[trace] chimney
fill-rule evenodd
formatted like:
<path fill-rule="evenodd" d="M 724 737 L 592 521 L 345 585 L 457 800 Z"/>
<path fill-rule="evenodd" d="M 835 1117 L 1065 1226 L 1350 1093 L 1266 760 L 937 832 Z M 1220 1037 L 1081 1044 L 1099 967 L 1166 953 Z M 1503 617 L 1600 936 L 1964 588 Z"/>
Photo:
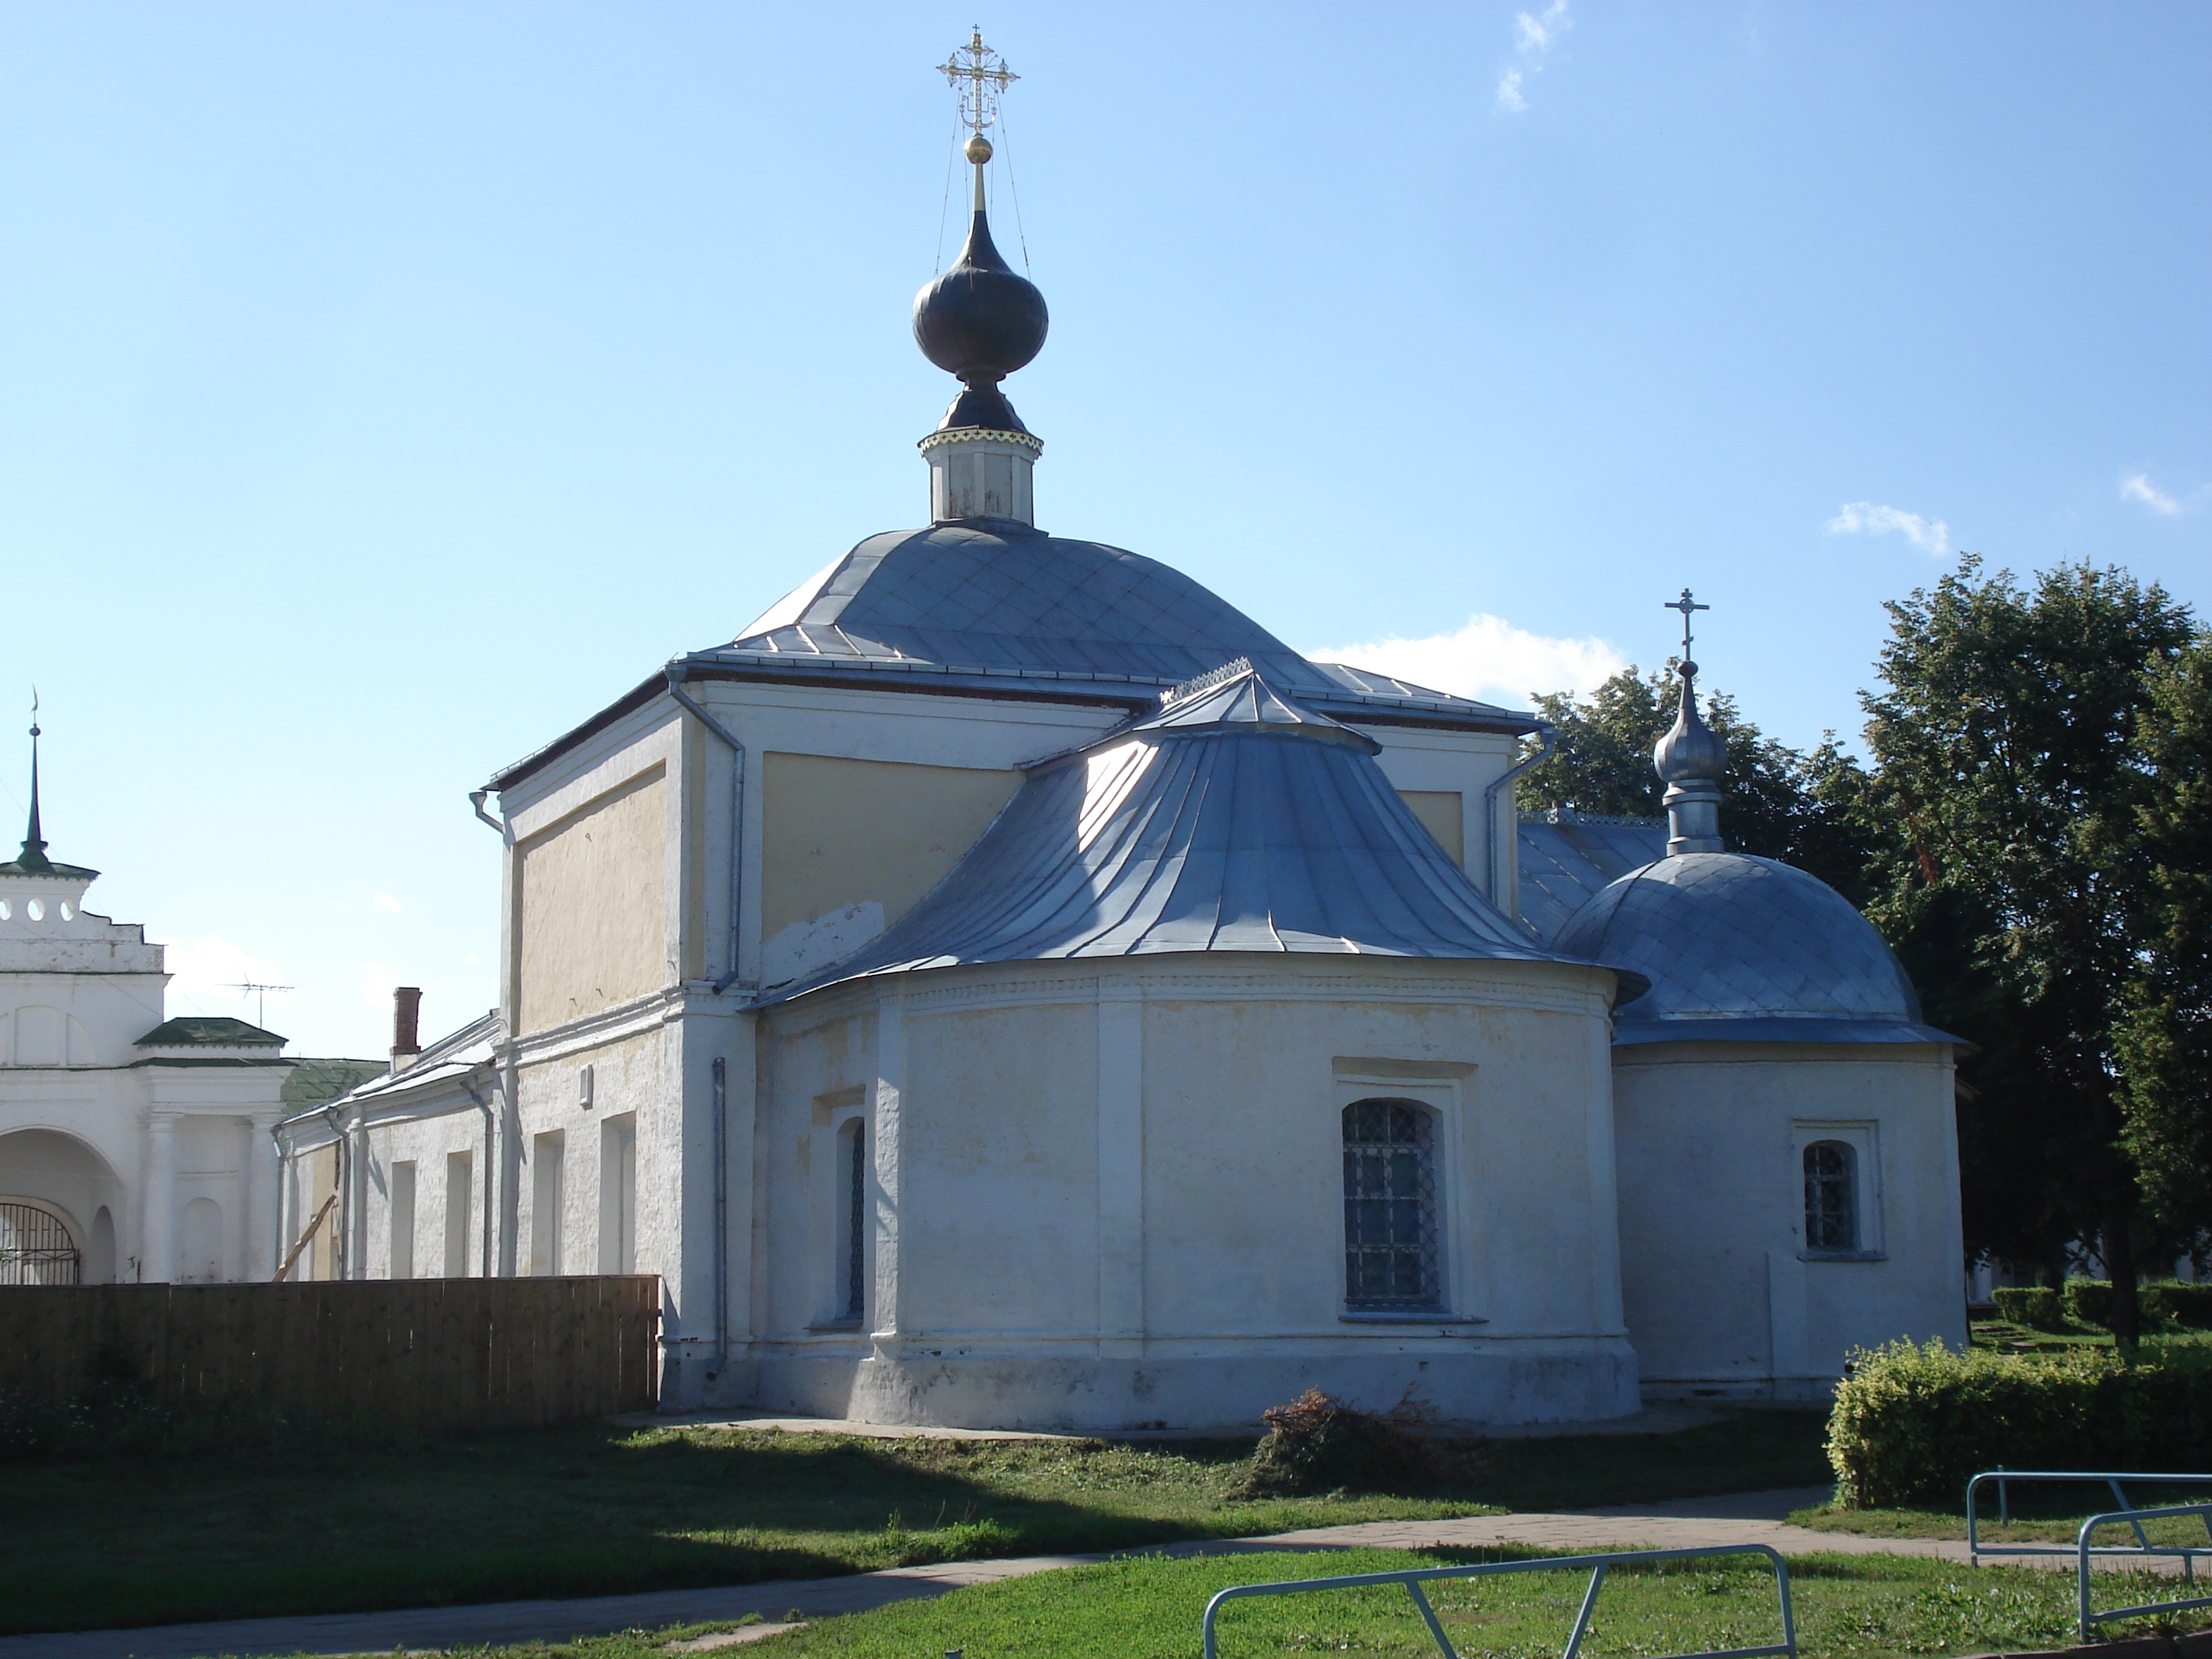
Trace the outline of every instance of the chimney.
<path fill-rule="evenodd" d="M 393 1035 L 391 1055 L 392 1073 L 403 1072 L 422 1051 L 419 1037 L 419 1013 L 422 994 L 420 988 L 399 987 L 394 988 Z"/>

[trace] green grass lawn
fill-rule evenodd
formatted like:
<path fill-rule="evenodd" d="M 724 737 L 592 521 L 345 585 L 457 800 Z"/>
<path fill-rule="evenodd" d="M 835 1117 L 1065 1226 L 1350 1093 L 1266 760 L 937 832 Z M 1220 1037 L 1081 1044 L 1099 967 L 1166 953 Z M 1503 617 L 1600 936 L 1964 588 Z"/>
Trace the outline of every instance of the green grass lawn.
<path fill-rule="evenodd" d="M 1249 1467 L 1250 1442 L 1175 1443 L 1152 1449 L 1089 1442 L 897 1441 L 690 1429 L 624 1430 L 603 1423 L 313 1455 L 17 1464 L 4 1471 L 11 1501 L 0 1513 L 0 1633 L 646 1590 L 823 1576 L 943 1559 L 1116 1549 L 1182 1539 L 1249 1535 L 1368 1519 L 1441 1517 L 1500 1509 L 1548 1509 L 1821 1483 L 1823 1419 L 1808 1413 L 1743 1412 L 1679 1434 L 1504 1441 L 1483 1450 L 1475 1478 L 1455 1489 L 1238 1502 L 1230 1497 Z"/>
<path fill-rule="evenodd" d="M 1233 1584 L 1538 1556 L 1538 1551 L 1304 1552 L 1174 1560 L 1143 1557 L 1047 1573 L 806 1626 L 741 1649 L 747 1659 L 926 1659 L 957 1650 L 966 1659 L 1195 1659 L 1203 1607 L 1215 1590 Z M 2071 1577 L 2025 1569 L 1971 1569 L 1922 1559 L 1824 1557 L 1793 1560 L 1790 1572 L 1802 1654 L 1901 1658 L 2066 1646 L 2074 1639 Z M 1779 1641 L 1771 1571 L 1748 1560 L 1616 1570 L 1609 1577 L 1583 1651 L 1592 1659 L 1626 1659 Z M 1402 1588 L 1386 1586 L 1232 1602 L 1218 1620 L 1220 1659 L 1328 1653 L 1434 1656 L 1436 1650 Z M 1548 1659 L 1564 1646 L 1588 1577 L 1580 1572 L 1534 1572 L 1428 1586 L 1430 1599 L 1461 1654 Z M 491 1650 L 486 1659 L 657 1659 L 669 1638 L 721 1626 L 635 1633 L 559 1646 Z M 2112 1578 L 2100 1581 L 2107 1595 L 2143 1600 L 2174 1592 Z"/>
<path fill-rule="evenodd" d="M 2053 1328 L 2032 1327 L 1997 1319 L 1972 1322 L 1970 1329 L 1970 1346 L 2010 1353 L 2057 1353 L 2081 1348 L 2113 1348 L 2115 1340 L 2109 1329 L 2063 1318 Z M 2140 1341 L 2146 1351 L 2168 1346 L 2202 1346 L 2212 1342 L 2212 1333 L 2174 1328 L 2145 1332 Z"/>
<path fill-rule="evenodd" d="M 2081 1522 L 2090 1514 L 2111 1512 L 2120 1506 L 2106 1487 L 2070 1484 L 2013 1486 L 2008 1522 L 2000 1522 L 1996 1492 L 1986 1486 L 1977 1503 L 1981 1511 L 1978 1536 L 1982 1542 L 2075 1542 Z M 1968 1534 L 1962 1496 L 1960 1504 L 1952 1509 L 1875 1509 L 1854 1510 L 1823 1506 L 1795 1512 L 1789 1518 L 1793 1523 L 1817 1529 L 1887 1537 L 1965 1539 Z M 2179 1517 L 2142 1523 L 2147 1535 L 2155 1544 L 2212 1547 L 2212 1530 L 2199 1518 Z M 2133 1503 L 2148 1508 L 2212 1502 L 2212 1488 L 2139 1484 L 2124 1491 Z M 2094 1541 L 2101 1546 L 2133 1543 L 2132 1529 L 2124 1525 L 2100 1529 Z"/>

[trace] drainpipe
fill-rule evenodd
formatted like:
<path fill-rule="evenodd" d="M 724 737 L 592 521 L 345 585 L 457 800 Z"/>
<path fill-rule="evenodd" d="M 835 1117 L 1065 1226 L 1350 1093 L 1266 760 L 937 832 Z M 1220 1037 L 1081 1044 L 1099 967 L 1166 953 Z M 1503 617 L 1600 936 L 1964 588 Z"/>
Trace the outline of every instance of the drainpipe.
<path fill-rule="evenodd" d="M 732 757 L 732 781 L 730 825 L 729 904 L 731 933 L 729 971 L 712 988 L 717 994 L 726 992 L 740 975 L 742 954 L 741 908 L 741 861 L 745 753 L 744 746 L 703 706 L 682 689 L 688 670 L 682 662 L 671 663 L 665 670 L 671 696 L 682 707 L 698 718 L 705 726 L 731 750 Z"/>
<path fill-rule="evenodd" d="M 507 827 L 498 818 L 492 816 L 486 811 L 485 803 L 492 791 L 489 787 L 470 792 L 469 798 L 477 817 L 506 839 Z"/>
<path fill-rule="evenodd" d="M 495 1276 L 493 1250 L 495 1213 L 495 1119 L 491 1107 L 465 1077 L 460 1084 L 484 1120 L 483 1214 L 482 1222 L 481 1274 L 486 1279 Z"/>
<path fill-rule="evenodd" d="M 337 1157 L 334 1192 L 337 1198 L 337 1215 L 333 1231 L 333 1280 L 343 1280 L 350 1276 L 350 1253 L 348 1238 L 349 1218 L 354 1207 L 351 1182 L 352 1151 L 346 1129 L 341 1125 L 335 1107 L 325 1107 L 321 1113 L 333 1131 Z"/>
<path fill-rule="evenodd" d="M 1486 820 L 1490 834 L 1492 901 L 1502 910 L 1507 907 L 1511 837 L 1516 832 L 1517 811 L 1510 816 L 1505 830 L 1501 835 L 1498 824 L 1498 804 L 1500 795 L 1522 775 L 1550 757 L 1557 749 L 1558 727 L 1549 723 L 1539 723 L 1536 733 L 1540 745 L 1535 752 L 1504 772 L 1485 790 Z M 1512 914 L 1518 915 L 1516 902 Z"/>
<path fill-rule="evenodd" d="M 726 1060 L 718 1055 L 712 1063 L 713 1142 L 715 1170 L 713 1211 L 715 1349 L 708 1375 L 710 1381 L 717 1379 L 726 1365 L 728 1342 L 727 1262 L 727 1127 Z"/>

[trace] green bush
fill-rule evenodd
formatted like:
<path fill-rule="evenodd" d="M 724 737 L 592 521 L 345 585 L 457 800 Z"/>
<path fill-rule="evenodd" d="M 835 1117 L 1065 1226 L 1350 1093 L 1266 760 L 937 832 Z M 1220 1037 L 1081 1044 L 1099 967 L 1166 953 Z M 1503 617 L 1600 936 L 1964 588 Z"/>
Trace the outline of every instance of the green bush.
<path fill-rule="evenodd" d="M 2138 1306 L 2142 1324 L 2147 1330 L 2173 1323 L 2201 1328 L 2212 1322 L 2212 1287 L 2170 1280 L 2142 1282 L 2138 1287 Z M 2103 1328 L 2110 1328 L 2112 1297 L 2109 1281 L 2075 1279 L 2064 1286 L 2063 1303 L 2068 1316 L 2079 1322 Z M 2185 1307 L 2190 1310 L 2189 1317 L 2182 1316 Z"/>
<path fill-rule="evenodd" d="M 2195 1329 L 2212 1328 L 2212 1283 L 2191 1283 L 2171 1280 L 2157 1285 L 2166 1316 L 2179 1326 Z"/>
<path fill-rule="evenodd" d="M 2080 1279 L 2067 1280 L 2063 1289 L 2062 1300 L 2067 1316 L 2077 1323 L 2109 1328 L 2112 1297 L 2109 1281 Z"/>
<path fill-rule="evenodd" d="M 1993 1291 L 1996 1303 L 2003 1318 L 2011 1323 L 2042 1329 L 2053 1329 L 2061 1322 L 2058 1291 L 2048 1286 L 1999 1287 Z"/>
<path fill-rule="evenodd" d="M 1972 1474 L 2003 1464 L 2013 1468 L 2167 1469 L 2203 1466 L 2212 1458 L 2212 1348 L 2192 1345 L 2165 1348 L 2133 1363 L 2102 1348 L 2078 1348 L 2060 1355 L 2024 1356 L 1948 1350 L 1939 1340 L 1920 1348 L 1903 1340 L 1856 1356 L 1851 1374 L 1838 1385 L 1829 1426 L 1828 1454 L 1838 1479 L 1838 1503 L 1850 1508 L 1957 1505 Z"/>

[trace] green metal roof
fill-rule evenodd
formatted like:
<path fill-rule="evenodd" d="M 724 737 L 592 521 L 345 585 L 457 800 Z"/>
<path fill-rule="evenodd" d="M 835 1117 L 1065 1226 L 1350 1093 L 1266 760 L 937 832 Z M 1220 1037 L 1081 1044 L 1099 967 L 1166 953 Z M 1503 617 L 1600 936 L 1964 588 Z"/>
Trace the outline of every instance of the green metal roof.
<path fill-rule="evenodd" d="M 283 1085 L 281 1098 L 288 1115 L 327 1103 L 389 1070 L 384 1061 L 341 1058 L 307 1058 L 298 1060 Z"/>
<path fill-rule="evenodd" d="M 185 1016 L 171 1018 L 136 1041 L 138 1047 L 282 1047 L 287 1039 L 235 1018 Z"/>

